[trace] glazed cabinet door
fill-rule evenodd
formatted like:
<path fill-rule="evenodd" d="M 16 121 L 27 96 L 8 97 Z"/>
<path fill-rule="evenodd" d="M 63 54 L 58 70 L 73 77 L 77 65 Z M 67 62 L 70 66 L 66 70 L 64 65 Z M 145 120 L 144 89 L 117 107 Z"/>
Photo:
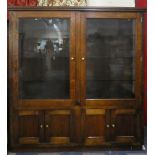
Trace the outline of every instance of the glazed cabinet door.
<path fill-rule="evenodd" d="M 119 108 L 121 109 L 116 109 L 111 111 L 111 134 L 112 138 L 111 140 L 117 143 L 124 143 L 122 144 L 129 143 L 133 143 L 140 142 L 139 135 L 141 134 L 140 127 L 141 129 L 139 114 L 137 110 L 135 109 L 123 109 Z"/>
<path fill-rule="evenodd" d="M 141 17 L 138 13 L 100 13 L 88 12 L 81 14 L 82 21 L 81 22 L 81 81 L 81 99 L 85 106 L 92 107 L 102 106 L 106 105 L 111 106 L 113 105 L 132 106 L 141 104 L 142 90 L 142 55 L 141 32 L 142 28 Z"/>
<path fill-rule="evenodd" d="M 42 112 L 34 110 L 23 110 L 16 113 L 18 113 L 16 119 L 17 119 L 16 122 L 18 124 L 15 124 L 16 130 L 16 140 L 17 144 L 23 145 L 24 144 L 38 144 L 42 142 L 43 141 L 44 133 L 44 116 Z"/>
<path fill-rule="evenodd" d="M 75 32 L 75 12 L 51 11 L 53 12 L 46 11 L 42 12 L 36 11 L 32 11 L 24 12 L 20 11 L 18 12 L 10 12 L 11 19 L 10 23 L 11 27 L 10 38 L 12 44 L 10 44 L 11 48 L 10 54 L 11 64 L 10 66 L 13 72 L 13 74 L 11 78 L 12 82 L 12 92 L 11 90 L 12 101 L 16 106 L 24 108 L 30 106 L 34 108 L 41 108 L 68 107 L 72 106 L 75 98 Z"/>

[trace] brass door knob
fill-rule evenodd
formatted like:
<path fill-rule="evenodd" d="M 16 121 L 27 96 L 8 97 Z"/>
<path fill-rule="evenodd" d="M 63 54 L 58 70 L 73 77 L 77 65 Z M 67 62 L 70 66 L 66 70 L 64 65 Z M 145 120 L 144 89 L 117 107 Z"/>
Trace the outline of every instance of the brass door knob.
<path fill-rule="evenodd" d="M 108 124 L 105 126 L 108 128 L 111 126 Z"/>
<path fill-rule="evenodd" d="M 71 56 L 71 60 L 74 60 L 76 58 L 72 57 Z"/>
<path fill-rule="evenodd" d="M 115 124 L 112 124 L 112 127 L 115 128 Z"/>
<path fill-rule="evenodd" d="M 47 124 L 46 127 L 47 128 L 50 126 Z"/>
<path fill-rule="evenodd" d="M 86 59 L 83 57 L 80 59 L 83 61 Z"/>
<path fill-rule="evenodd" d="M 43 125 L 41 123 L 40 128 L 43 128 Z"/>

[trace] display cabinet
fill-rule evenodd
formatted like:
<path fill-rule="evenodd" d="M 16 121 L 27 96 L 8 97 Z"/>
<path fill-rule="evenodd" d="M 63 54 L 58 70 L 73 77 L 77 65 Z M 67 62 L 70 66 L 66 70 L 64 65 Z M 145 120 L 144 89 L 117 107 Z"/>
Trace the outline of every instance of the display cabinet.
<path fill-rule="evenodd" d="M 10 7 L 9 10 L 9 76 L 9 127 L 10 148 L 23 150 L 42 149 L 54 150 L 57 149 L 82 149 L 99 148 L 103 149 L 112 148 L 122 149 L 129 148 L 140 148 L 143 144 L 143 45 L 143 17 L 144 9 L 126 8 L 68 7 Z"/>

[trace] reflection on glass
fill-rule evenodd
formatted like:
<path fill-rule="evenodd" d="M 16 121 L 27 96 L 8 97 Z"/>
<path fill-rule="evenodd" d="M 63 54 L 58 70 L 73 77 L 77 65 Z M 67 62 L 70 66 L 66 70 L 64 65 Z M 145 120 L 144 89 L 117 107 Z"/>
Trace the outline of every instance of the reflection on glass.
<path fill-rule="evenodd" d="M 70 88 L 69 79 L 69 51 L 70 21 L 67 19 L 62 19 L 54 18 L 50 19 L 46 18 L 23 18 L 25 19 L 20 19 L 19 24 L 19 33 L 20 39 L 19 37 L 20 61 L 20 98 L 27 99 L 64 99 L 69 98 L 69 86 Z"/>
<path fill-rule="evenodd" d="M 134 35 L 135 37 L 134 30 L 134 20 L 122 19 L 88 19 L 87 22 L 87 82 L 86 97 L 89 98 L 130 98 L 134 97 L 134 83 L 135 77 L 134 72 Z"/>

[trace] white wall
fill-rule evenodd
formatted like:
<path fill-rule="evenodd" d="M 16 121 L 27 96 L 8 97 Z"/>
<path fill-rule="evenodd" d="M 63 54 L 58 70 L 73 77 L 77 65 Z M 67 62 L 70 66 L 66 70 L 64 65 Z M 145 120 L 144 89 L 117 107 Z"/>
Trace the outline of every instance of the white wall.
<path fill-rule="evenodd" d="M 107 7 L 105 6 L 116 7 L 135 7 L 135 0 L 87 0 L 87 5 L 90 6 L 104 6 Z"/>

